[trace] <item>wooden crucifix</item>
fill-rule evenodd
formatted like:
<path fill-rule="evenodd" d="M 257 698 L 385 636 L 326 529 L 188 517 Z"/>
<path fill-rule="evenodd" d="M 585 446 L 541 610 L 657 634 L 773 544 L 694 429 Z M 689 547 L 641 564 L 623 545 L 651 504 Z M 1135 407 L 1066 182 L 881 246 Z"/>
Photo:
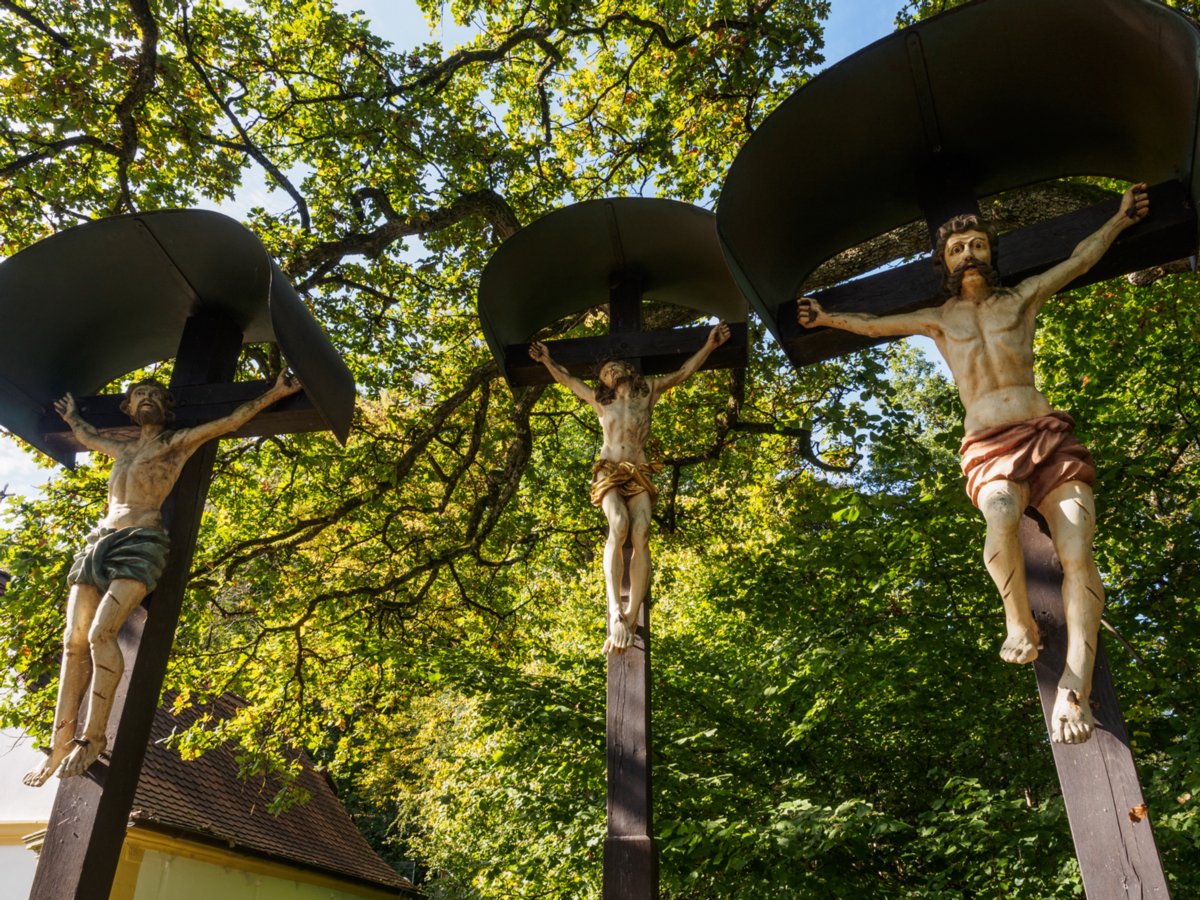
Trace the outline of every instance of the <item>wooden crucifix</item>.
<path fill-rule="evenodd" d="M 670 201 L 625 198 L 583 203 L 553 213 L 508 240 L 489 263 L 480 286 L 480 312 L 492 349 L 512 386 L 560 382 L 595 409 L 606 439 L 594 472 L 590 499 L 604 510 L 610 526 L 604 561 L 608 595 L 607 692 L 608 833 L 604 850 L 603 895 L 607 900 L 650 900 L 658 894 L 658 863 L 652 828 L 648 528 L 655 489 L 649 479 L 652 463 L 643 456 L 651 409 L 661 393 L 699 369 L 744 365 L 747 351 L 744 302 L 722 263 L 711 213 Z M 673 302 L 696 311 L 732 320 L 730 325 L 644 330 L 642 310 L 646 297 Z M 609 325 L 608 335 L 529 342 L 538 329 L 606 301 Z M 602 385 L 593 391 L 579 377 L 597 377 Z"/>
<path fill-rule="evenodd" d="M 80 621 L 68 630 L 53 744 L 47 764 L 26 777 L 37 786 L 56 773 L 61 776 L 31 895 L 35 899 L 108 898 L 172 644 L 220 434 L 258 435 L 331 428 L 344 440 L 354 399 L 353 380 L 300 301 L 253 236 L 235 222 L 208 212 L 176 211 L 99 221 L 47 239 L 0 264 L 0 298 L 20 337 L 20 352 L 0 372 L 0 410 L 5 426 L 68 464 L 77 450 L 90 449 L 116 456 L 106 518 L 72 568 L 69 615 Z M 315 389 L 302 395 L 283 375 L 273 384 L 232 382 L 247 331 L 259 339 L 274 338 Z M 125 396 L 63 397 L 53 411 L 37 408 L 37 397 L 109 381 L 124 368 L 175 354 L 170 393 L 155 383 L 135 383 Z M 79 343 L 71 312 L 83 306 L 82 317 L 100 316 Z M 61 325 L 53 336 L 38 331 L 44 315 Z M 135 437 L 109 431 L 133 418 Z M 90 339 L 98 342 L 87 354 L 72 356 Z M 127 263 L 121 269 L 110 264 L 115 254 Z M 270 318 L 267 333 L 255 319 Z"/>
<path fill-rule="evenodd" d="M 1101 588 L 1091 557 L 1090 458 L 1068 437 L 1070 417 L 1052 412 L 1032 383 L 1032 318 L 1051 293 L 1192 255 L 1197 243 L 1195 156 L 1200 33 L 1184 16 L 1145 0 L 1066 0 L 1050 5 L 1024 0 L 980 0 L 882 39 L 806 85 L 771 115 L 737 157 L 720 198 L 718 221 L 728 257 L 753 304 L 797 366 L 912 332 L 931 335 L 956 375 L 967 415 L 964 463 L 970 493 L 989 521 L 986 561 L 997 570 L 1011 628 L 1001 654 L 1011 662 L 1033 662 L 1086 893 L 1089 898 L 1167 897 L 1166 883 L 1102 647 L 1088 633 L 1098 621 Z M 993 238 L 979 221 L 944 231 L 937 259 L 972 258 L 959 283 L 942 283 L 925 259 L 805 296 L 804 281 L 821 261 L 918 217 L 934 232 L 955 215 L 978 213 L 977 198 L 1081 172 L 1101 172 L 1150 180 L 1148 218 L 1138 190 L 1121 205 L 1110 201 L 1003 235 L 999 281 L 987 286 L 983 267 L 996 253 Z M 1028 438 L 1054 456 L 1061 481 L 1003 468 Z M 1122 94 L 1102 85 L 1115 64 L 1136 90 Z M 1021 375 L 989 385 L 987 378 L 1002 358 Z M 1014 313 L 1011 331 L 987 325 L 1004 308 Z M 974 309 L 955 304 L 970 297 L 985 302 Z"/>

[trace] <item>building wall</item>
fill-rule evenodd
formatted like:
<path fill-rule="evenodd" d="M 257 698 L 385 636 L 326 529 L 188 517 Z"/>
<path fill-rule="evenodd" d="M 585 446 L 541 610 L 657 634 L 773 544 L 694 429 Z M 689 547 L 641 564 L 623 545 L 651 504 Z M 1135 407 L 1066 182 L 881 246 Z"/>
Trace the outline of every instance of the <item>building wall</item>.
<path fill-rule="evenodd" d="M 7 898 L 26 898 L 32 885 L 37 862 L 37 854 L 25 844 L 23 837 L 46 827 L 58 783 L 56 778 L 40 788 L 29 788 L 21 780 L 24 774 L 42 763 L 45 757 L 32 746 L 32 741 L 20 732 L 0 729 L 0 896 Z"/>
<path fill-rule="evenodd" d="M 128 833 L 111 900 L 288 900 L 372 900 L 398 896 L 394 893 L 362 887 L 318 874 L 137 828 L 131 828 Z"/>

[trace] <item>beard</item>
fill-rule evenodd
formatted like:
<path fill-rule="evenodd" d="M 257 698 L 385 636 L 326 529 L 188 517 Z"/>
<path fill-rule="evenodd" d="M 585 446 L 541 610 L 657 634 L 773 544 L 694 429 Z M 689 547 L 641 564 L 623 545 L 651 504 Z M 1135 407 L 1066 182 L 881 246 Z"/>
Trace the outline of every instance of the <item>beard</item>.
<path fill-rule="evenodd" d="M 135 424 L 139 426 L 150 424 L 153 425 L 165 425 L 167 422 L 167 412 L 162 406 L 152 403 L 141 405 L 130 414 Z"/>
<path fill-rule="evenodd" d="M 608 406 L 615 398 L 618 388 L 625 385 L 629 385 L 629 395 L 634 396 L 644 396 L 649 394 L 649 387 L 645 378 L 634 370 L 628 374 L 620 376 L 614 379 L 612 387 L 607 386 L 602 381 L 595 391 L 595 399 L 602 405 Z"/>
<path fill-rule="evenodd" d="M 947 273 L 945 281 L 946 290 L 949 296 L 958 296 L 961 290 L 962 282 L 967 272 L 973 269 L 979 273 L 993 290 L 1001 287 L 1000 277 L 996 269 L 987 262 L 975 260 L 968 260 L 951 272 Z"/>
<path fill-rule="evenodd" d="M 615 379 L 614 389 L 618 388 L 624 385 L 629 385 L 631 389 L 630 394 L 639 395 L 648 391 L 648 386 L 644 377 L 636 372 Z"/>

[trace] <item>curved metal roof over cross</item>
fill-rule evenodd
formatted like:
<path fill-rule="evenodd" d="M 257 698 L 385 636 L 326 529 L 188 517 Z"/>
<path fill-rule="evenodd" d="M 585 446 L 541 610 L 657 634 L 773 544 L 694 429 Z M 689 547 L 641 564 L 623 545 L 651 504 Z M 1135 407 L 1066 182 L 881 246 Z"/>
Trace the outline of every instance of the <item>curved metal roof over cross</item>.
<path fill-rule="evenodd" d="M 200 312 L 227 315 L 243 330 L 245 342 L 277 341 L 319 416 L 316 423 L 346 440 L 355 400 L 354 380 L 327 337 L 255 235 L 234 220 L 212 211 L 170 210 L 97 220 L 48 237 L 0 263 L 0 319 L 5 325 L 4 352 L 0 354 L 0 425 L 67 465 L 74 455 L 69 443 L 47 438 L 44 425 L 52 401 L 65 393 L 90 394 L 131 371 L 174 356 L 187 318 Z"/>
<path fill-rule="evenodd" d="M 554 211 L 528 225 L 504 242 L 490 259 L 481 278 L 478 297 L 479 316 L 488 345 L 511 385 L 539 383 L 546 379 L 543 367 L 528 360 L 527 343 L 544 327 L 578 313 L 610 303 L 625 283 L 635 293 L 634 304 L 643 297 L 735 323 L 746 321 L 747 305 L 725 264 L 717 236 L 715 217 L 707 210 L 677 201 L 653 198 L 614 198 L 584 201 Z M 634 332 L 602 338 L 555 342 L 555 359 L 580 374 L 597 361 L 606 358 L 642 358 L 647 374 L 667 371 L 677 366 L 701 345 L 679 328 L 677 336 L 664 332 Z M 744 364 L 745 342 L 736 335 L 732 345 L 713 354 L 706 368 L 730 365 L 735 356 Z"/>

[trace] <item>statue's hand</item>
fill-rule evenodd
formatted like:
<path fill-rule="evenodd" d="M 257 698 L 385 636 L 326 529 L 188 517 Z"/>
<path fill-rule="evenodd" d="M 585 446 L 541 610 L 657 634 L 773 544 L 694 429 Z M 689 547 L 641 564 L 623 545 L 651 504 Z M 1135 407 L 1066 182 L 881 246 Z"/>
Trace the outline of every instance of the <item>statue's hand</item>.
<path fill-rule="evenodd" d="M 731 333 L 729 326 L 724 321 L 720 321 L 717 325 L 713 327 L 708 336 L 707 343 L 713 350 L 722 345 L 730 339 Z"/>
<path fill-rule="evenodd" d="M 1146 183 L 1136 183 L 1127 189 L 1122 199 L 1120 211 L 1132 224 L 1146 217 L 1149 211 L 1149 203 Z"/>
<path fill-rule="evenodd" d="M 807 297 L 800 297 L 797 303 L 797 321 L 800 326 L 807 328 L 821 324 L 825 316 L 825 312 L 817 300 Z"/>
<path fill-rule="evenodd" d="M 272 389 L 273 393 L 281 397 L 295 394 L 301 390 L 302 386 L 295 374 L 285 367 L 277 376 Z"/>
<path fill-rule="evenodd" d="M 550 359 L 550 355 L 547 347 L 541 342 L 535 341 L 530 344 L 529 350 L 529 354 L 532 359 L 539 363 L 546 364 Z"/>
<path fill-rule="evenodd" d="M 78 415 L 75 399 L 72 394 L 68 392 L 60 399 L 54 402 L 54 408 L 63 420 L 69 423 L 74 418 Z"/>

